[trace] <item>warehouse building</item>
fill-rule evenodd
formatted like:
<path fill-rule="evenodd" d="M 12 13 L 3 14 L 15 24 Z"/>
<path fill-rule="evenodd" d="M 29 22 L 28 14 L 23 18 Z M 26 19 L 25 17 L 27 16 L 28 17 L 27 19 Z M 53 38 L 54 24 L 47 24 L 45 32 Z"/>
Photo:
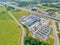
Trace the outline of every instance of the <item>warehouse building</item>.
<path fill-rule="evenodd" d="M 50 34 L 50 32 L 51 32 L 49 23 L 43 18 L 41 18 L 37 16 L 33 15 L 28 15 L 30 16 L 22 16 L 24 17 L 20 18 L 20 22 L 28 27 L 31 32 L 36 35 L 46 40 L 47 40 Z"/>

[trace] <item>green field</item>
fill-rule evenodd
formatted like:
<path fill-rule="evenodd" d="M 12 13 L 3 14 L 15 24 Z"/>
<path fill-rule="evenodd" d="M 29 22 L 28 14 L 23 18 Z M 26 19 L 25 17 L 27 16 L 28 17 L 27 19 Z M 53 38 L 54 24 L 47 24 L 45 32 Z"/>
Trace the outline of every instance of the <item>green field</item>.
<path fill-rule="evenodd" d="M 22 10 L 20 11 L 16 11 L 18 12 L 12 11 L 11 12 L 19 21 L 19 17 L 20 18 L 23 16 L 30 14 L 28 11 Z"/>
<path fill-rule="evenodd" d="M 22 32 L 21 34 L 21 28 L 19 27 L 18 26 L 15 21 L 11 18 L 7 11 L 5 7 L 1 6 L 3 7 L 0 7 L 0 45 L 20 45 L 21 43 L 21 36 Z"/>
<path fill-rule="evenodd" d="M 38 8 L 38 11 L 43 11 L 41 10 L 49 9 L 51 7 L 41 6 Z"/>
<path fill-rule="evenodd" d="M 58 33 L 59 42 L 60 42 L 60 33 Z M 59 43 L 59 44 L 60 44 L 60 43 Z"/>
<path fill-rule="evenodd" d="M 29 14 L 30 13 L 24 10 L 20 10 L 22 11 L 16 12 L 12 11 L 11 13 L 19 20 L 20 17 L 21 19 L 21 17 Z M 54 45 L 54 39 L 53 39 L 49 37 L 50 38 L 46 41 L 43 40 L 42 42 L 47 43 L 51 44 L 49 45 Z M 25 32 L 27 36 L 29 32 L 27 28 L 25 26 L 25 31 L 27 32 Z M 41 38 L 36 37 L 39 39 L 40 39 L 41 42 Z M 23 12 L 24 12 L 24 13 L 23 14 Z M 52 35 L 52 34 L 51 33 L 51 35 Z"/>

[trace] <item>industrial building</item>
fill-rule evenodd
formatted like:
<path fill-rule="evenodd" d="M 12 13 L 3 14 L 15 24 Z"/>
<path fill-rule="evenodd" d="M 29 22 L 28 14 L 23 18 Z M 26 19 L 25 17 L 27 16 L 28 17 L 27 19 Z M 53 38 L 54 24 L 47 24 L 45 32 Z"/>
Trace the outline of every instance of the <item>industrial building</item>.
<path fill-rule="evenodd" d="M 38 17 L 39 16 L 32 15 L 28 15 L 30 16 L 23 16 L 23 17 L 19 19 L 21 23 L 28 27 L 31 32 L 36 35 L 46 40 L 47 40 L 50 34 L 50 32 L 51 32 L 49 23 L 46 21 L 46 19 Z"/>

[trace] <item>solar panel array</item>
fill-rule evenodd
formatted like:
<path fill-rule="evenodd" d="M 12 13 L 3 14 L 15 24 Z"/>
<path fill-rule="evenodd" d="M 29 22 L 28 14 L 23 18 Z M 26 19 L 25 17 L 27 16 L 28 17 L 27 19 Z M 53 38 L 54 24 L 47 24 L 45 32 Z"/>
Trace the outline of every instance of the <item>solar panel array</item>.
<path fill-rule="evenodd" d="M 43 25 L 45 26 L 40 26 L 38 27 L 38 31 L 36 31 L 36 34 L 41 37 L 47 40 L 50 34 L 50 29 L 49 25 Z"/>
<path fill-rule="evenodd" d="M 44 39 L 47 40 L 50 34 L 51 31 L 50 31 L 50 27 L 48 23 L 45 23 L 46 20 L 45 19 L 43 21 L 42 18 L 39 17 L 34 15 L 25 16 L 21 18 L 20 20 L 23 24 L 26 25 L 29 29 L 33 33 L 39 36 Z M 45 24 L 43 24 L 44 22 Z M 38 22 L 40 22 L 38 23 Z M 42 24 L 40 25 L 40 24 Z M 43 24 L 43 25 L 42 25 Z M 46 24 L 46 25 L 45 25 Z"/>
<path fill-rule="evenodd" d="M 24 23 L 26 26 L 30 27 L 32 25 L 37 22 L 40 22 L 40 18 L 34 15 L 28 15 L 30 16 L 25 16 L 20 19 L 20 21 Z"/>

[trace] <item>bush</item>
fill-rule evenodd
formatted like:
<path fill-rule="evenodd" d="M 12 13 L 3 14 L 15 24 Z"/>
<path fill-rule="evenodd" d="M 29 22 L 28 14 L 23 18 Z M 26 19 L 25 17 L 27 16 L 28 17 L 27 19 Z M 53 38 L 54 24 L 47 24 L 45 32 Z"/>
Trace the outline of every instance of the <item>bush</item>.
<path fill-rule="evenodd" d="M 16 9 L 14 7 L 10 6 L 8 6 L 7 9 L 7 10 L 11 11 L 10 10 Z"/>
<path fill-rule="evenodd" d="M 37 39 L 33 38 L 29 36 L 26 36 L 24 42 L 25 45 L 49 45 L 49 44 L 41 42 Z"/>

